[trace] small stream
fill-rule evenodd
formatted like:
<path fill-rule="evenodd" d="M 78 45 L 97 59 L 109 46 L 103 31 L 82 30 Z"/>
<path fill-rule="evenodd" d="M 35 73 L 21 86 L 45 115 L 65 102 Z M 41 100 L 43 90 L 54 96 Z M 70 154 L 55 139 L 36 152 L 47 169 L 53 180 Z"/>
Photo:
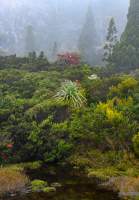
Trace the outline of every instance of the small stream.
<path fill-rule="evenodd" d="M 49 185 L 56 182 L 61 184 L 62 186 L 58 188 L 56 192 L 52 193 L 45 193 L 41 192 L 35 193 L 26 193 L 18 195 L 19 196 L 11 197 L 7 198 L 6 200 L 120 200 L 120 199 L 117 194 L 116 194 L 112 192 L 101 189 L 97 187 L 96 181 L 92 181 L 84 177 L 78 176 L 77 177 L 76 172 L 72 172 L 74 171 L 66 167 L 62 167 L 62 168 L 57 166 L 55 167 L 48 167 L 46 166 L 38 170 L 36 170 L 28 171 L 27 173 L 31 180 L 38 179 L 44 180 L 48 182 Z"/>

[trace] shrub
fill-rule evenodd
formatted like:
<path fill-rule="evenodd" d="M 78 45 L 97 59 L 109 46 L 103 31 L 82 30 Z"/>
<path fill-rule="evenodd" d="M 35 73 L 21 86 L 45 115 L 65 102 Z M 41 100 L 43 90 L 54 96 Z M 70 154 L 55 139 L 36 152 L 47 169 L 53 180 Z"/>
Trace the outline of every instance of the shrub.
<path fill-rule="evenodd" d="M 133 139 L 132 139 L 134 151 L 137 156 L 139 156 L 139 133 L 135 135 L 134 135 Z"/>
<path fill-rule="evenodd" d="M 20 168 L 20 166 L 24 168 L 25 169 L 37 169 L 41 167 L 42 165 L 42 161 L 36 161 L 34 162 L 20 163 L 19 166 Z M 18 166 L 18 165 L 17 164 L 17 166 Z"/>
<path fill-rule="evenodd" d="M 129 95 L 133 93 L 137 87 L 138 83 L 137 80 L 136 80 L 132 77 L 128 76 L 130 77 L 125 76 L 124 78 L 123 76 L 123 79 L 121 83 L 120 83 L 116 86 L 112 86 L 110 89 L 109 95 L 112 96 L 116 96 L 114 95 L 119 96 L 125 96 Z"/>
<path fill-rule="evenodd" d="M 107 168 L 93 169 L 89 169 L 88 177 L 89 176 L 90 177 L 94 177 L 98 178 L 102 180 L 106 180 L 110 178 L 115 176 L 116 177 L 120 175 L 120 172 L 114 167 L 105 167 Z"/>
<path fill-rule="evenodd" d="M 10 192 L 16 192 L 20 191 L 29 183 L 29 179 L 28 178 L 23 172 L 19 171 L 19 168 L 18 170 L 11 167 L 4 167 L 6 168 L 1 168 L 0 171 L 0 194 L 3 194 L 8 192 L 12 193 Z"/>

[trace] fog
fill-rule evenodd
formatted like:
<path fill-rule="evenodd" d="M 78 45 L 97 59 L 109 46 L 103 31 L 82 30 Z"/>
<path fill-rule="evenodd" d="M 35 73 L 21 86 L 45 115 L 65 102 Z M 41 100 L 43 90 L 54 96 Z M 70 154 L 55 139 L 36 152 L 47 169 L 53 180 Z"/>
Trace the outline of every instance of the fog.
<path fill-rule="evenodd" d="M 34 47 L 37 52 L 43 50 L 50 58 L 55 42 L 57 45 L 58 52 L 69 51 L 78 51 L 78 42 L 82 28 L 84 24 L 87 11 L 89 6 L 91 6 L 94 17 L 94 19 L 97 35 L 98 33 L 98 46 L 103 46 L 106 34 L 108 23 L 110 18 L 114 16 L 117 26 L 119 36 L 125 27 L 126 21 L 126 17 L 128 10 L 129 0 L 0 0 L 1 5 L 0 8 L 0 49 L 8 54 L 15 53 L 18 55 L 24 55 L 26 52 L 26 46 L 25 42 L 26 38 L 27 27 L 31 26 L 34 42 L 35 43 Z"/>

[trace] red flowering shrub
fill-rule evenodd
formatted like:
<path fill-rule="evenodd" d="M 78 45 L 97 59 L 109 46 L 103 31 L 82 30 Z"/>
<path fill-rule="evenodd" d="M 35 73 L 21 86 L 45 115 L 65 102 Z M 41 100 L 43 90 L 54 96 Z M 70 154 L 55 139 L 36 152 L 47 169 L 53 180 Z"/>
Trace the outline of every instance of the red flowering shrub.
<path fill-rule="evenodd" d="M 6 147 L 10 149 L 13 148 L 13 144 L 7 144 Z"/>
<path fill-rule="evenodd" d="M 10 162 L 13 156 L 12 153 L 13 144 L 12 143 L 8 143 L 10 144 L 2 145 L 0 147 L 0 164 L 4 164 Z"/>
<path fill-rule="evenodd" d="M 67 64 L 72 65 L 76 65 L 80 64 L 80 58 L 79 54 L 75 53 L 64 53 L 62 54 L 58 54 L 58 62 L 61 64 L 65 64 L 66 65 Z"/>

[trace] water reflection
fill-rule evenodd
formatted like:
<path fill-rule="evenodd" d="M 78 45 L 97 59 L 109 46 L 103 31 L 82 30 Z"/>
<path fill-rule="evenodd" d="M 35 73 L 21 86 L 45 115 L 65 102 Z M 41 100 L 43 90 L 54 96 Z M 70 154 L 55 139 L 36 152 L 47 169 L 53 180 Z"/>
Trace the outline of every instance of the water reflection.
<path fill-rule="evenodd" d="M 82 178 L 75 175 L 75 171 L 74 173 L 68 169 L 66 168 L 62 169 L 58 167 L 53 167 L 48 169 L 47 167 L 40 170 L 38 170 L 32 171 L 28 173 L 31 179 L 36 179 L 47 180 L 49 184 L 50 184 L 54 182 L 58 182 L 63 186 L 59 188 L 58 187 L 56 192 L 48 194 L 43 192 L 37 193 L 24 194 L 19 196 L 9 198 L 8 200 L 119 200 L 119 198 L 117 194 L 103 190 L 102 190 L 95 185 L 97 184 L 85 178 Z"/>

